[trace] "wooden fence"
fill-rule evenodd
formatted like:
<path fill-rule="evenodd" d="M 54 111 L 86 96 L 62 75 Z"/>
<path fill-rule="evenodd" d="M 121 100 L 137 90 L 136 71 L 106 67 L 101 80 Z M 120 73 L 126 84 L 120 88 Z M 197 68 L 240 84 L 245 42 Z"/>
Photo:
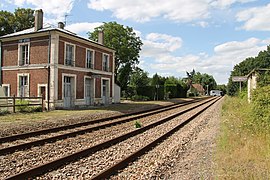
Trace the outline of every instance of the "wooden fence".
<path fill-rule="evenodd" d="M 10 97 L 0 97 L 0 108 L 12 108 L 12 110 L 15 114 L 16 110 L 16 107 L 25 106 L 39 106 L 43 107 L 41 109 L 42 113 L 44 109 L 44 101 L 43 97 L 20 97 L 12 96 Z M 23 100 L 27 100 L 27 104 L 18 104 L 16 100 L 20 100 L 22 102 Z"/>

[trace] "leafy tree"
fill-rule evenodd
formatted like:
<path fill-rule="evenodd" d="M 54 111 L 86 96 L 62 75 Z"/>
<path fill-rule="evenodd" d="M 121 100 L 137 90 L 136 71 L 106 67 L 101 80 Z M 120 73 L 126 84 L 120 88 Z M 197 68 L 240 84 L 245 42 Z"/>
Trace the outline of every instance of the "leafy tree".
<path fill-rule="evenodd" d="M 34 10 L 27 8 L 29 9 L 19 8 L 17 9 L 16 9 L 14 13 L 15 19 L 15 28 L 16 28 L 15 30 L 16 32 L 19 31 L 33 27 L 34 27 L 34 23 L 35 19 L 34 14 Z"/>
<path fill-rule="evenodd" d="M 29 9 L 21 8 L 17 8 L 14 13 L 13 13 L 6 11 L 1 10 L 0 13 L 0 36 L 1 36 L 19 31 L 30 28 L 34 26 L 34 10 L 27 8 Z"/>
<path fill-rule="evenodd" d="M 167 78 L 160 76 L 156 73 L 157 74 L 154 74 L 152 79 L 151 80 L 151 85 L 153 86 L 160 85 L 164 85 L 165 82 Z"/>
<path fill-rule="evenodd" d="M 239 83 L 233 82 L 232 81 L 232 77 L 235 76 L 245 76 L 249 74 L 253 69 L 266 68 L 270 68 L 270 45 L 269 47 L 268 45 L 267 50 L 261 51 L 259 52 L 258 56 L 254 57 L 249 57 L 245 59 L 245 60 L 234 66 L 233 71 L 232 71 L 228 82 L 227 89 L 229 95 L 236 95 L 239 89 Z M 247 83 L 243 81 L 242 86 L 244 89 L 247 85 Z"/>
<path fill-rule="evenodd" d="M 206 73 L 201 74 L 200 72 L 195 72 L 194 68 L 191 73 L 187 72 L 188 80 L 188 85 L 189 87 L 192 83 L 201 84 L 206 91 L 207 89 L 207 85 L 209 91 L 213 89 L 216 89 L 217 84 L 213 76 Z"/>
<path fill-rule="evenodd" d="M 137 37 L 135 33 L 131 27 L 126 26 L 126 27 L 115 22 L 108 22 L 96 28 L 95 28 L 94 32 L 90 32 L 88 33 L 89 37 L 89 39 L 96 41 L 98 40 L 98 32 L 103 30 L 104 34 L 104 44 L 109 47 L 114 49 L 116 51 L 115 56 L 115 69 L 116 83 L 120 85 L 120 86 L 124 91 L 127 87 L 128 83 L 128 81 L 122 82 L 123 79 L 128 79 L 131 74 L 133 68 L 134 69 L 135 65 L 139 63 L 139 53 L 141 49 L 142 44 L 143 44 L 139 37 Z M 120 77 L 118 77 L 118 73 Z"/>
<path fill-rule="evenodd" d="M 137 93 L 137 88 L 141 87 L 145 87 L 145 86 L 149 85 L 149 81 L 150 81 L 148 77 L 148 73 L 137 67 L 136 67 L 131 76 L 130 81 L 130 86 L 134 88 Z"/>

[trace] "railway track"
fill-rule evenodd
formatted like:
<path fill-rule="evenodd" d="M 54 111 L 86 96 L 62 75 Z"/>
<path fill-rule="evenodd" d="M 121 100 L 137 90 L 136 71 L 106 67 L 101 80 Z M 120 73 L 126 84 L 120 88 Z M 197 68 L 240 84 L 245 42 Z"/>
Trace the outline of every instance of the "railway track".
<path fill-rule="evenodd" d="M 202 100 L 194 100 L 192 101 L 186 102 L 174 105 L 171 105 L 164 107 L 156 109 L 128 114 L 117 116 L 106 118 L 94 120 L 86 122 L 80 123 L 64 126 L 53 128 L 36 131 L 32 132 L 5 137 L 0 138 L 0 155 L 2 155 L 29 148 L 36 146 L 42 145 L 46 143 L 50 143 L 59 140 L 61 140 L 97 130 L 117 125 L 118 124 L 129 122 L 134 120 L 173 109 L 175 109 L 185 105 L 197 102 Z"/>
<path fill-rule="evenodd" d="M 24 171 L 12 176 L 9 176 L 8 179 L 22 179 L 32 177 L 43 173 L 55 168 L 57 168 L 63 165 L 64 164 L 74 161 L 82 157 L 90 155 L 100 151 L 105 148 L 109 148 L 114 145 L 116 145 L 120 142 L 123 142 L 131 137 L 137 136 L 152 129 L 152 128 L 156 128 L 156 127 L 167 123 L 172 119 L 182 114 L 184 114 L 193 110 L 196 108 L 200 108 L 204 104 L 206 104 L 213 103 L 211 98 L 210 100 L 206 100 L 203 102 L 197 103 L 195 106 L 189 107 L 177 113 L 176 112 L 169 116 L 165 117 L 161 117 L 161 118 L 162 119 L 151 122 L 148 124 L 139 129 L 134 130 L 127 132 L 129 133 L 123 133 L 113 138 L 108 138 L 108 140 L 104 141 L 99 144 L 98 143 L 94 143 L 91 147 L 80 150 L 81 151 L 73 152 L 63 157 L 44 163 L 40 163 L 40 165 L 36 166 Z M 173 112 L 171 110 L 175 108 L 170 107 L 169 111 Z M 145 115 L 139 118 L 147 117 Z M 121 128 L 119 129 L 123 129 L 123 132 L 125 132 L 125 129 Z M 183 104 L 179 107 L 184 106 Z M 120 124 L 118 123 L 117 123 L 113 125 Z M 152 138 L 147 138 L 150 139 Z M 104 173 L 107 174 L 109 173 Z"/>

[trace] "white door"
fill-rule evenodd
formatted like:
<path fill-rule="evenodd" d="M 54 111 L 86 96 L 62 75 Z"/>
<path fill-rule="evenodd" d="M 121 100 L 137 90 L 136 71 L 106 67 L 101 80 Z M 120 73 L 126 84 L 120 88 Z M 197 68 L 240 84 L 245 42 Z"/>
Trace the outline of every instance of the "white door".
<path fill-rule="evenodd" d="M 29 96 L 28 93 L 29 95 L 28 86 L 28 77 L 26 76 L 20 76 L 19 79 L 20 77 L 19 82 L 19 93 L 20 97 L 25 97 Z"/>
<path fill-rule="evenodd" d="M 102 80 L 102 103 L 104 104 L 108 104 L 109 102 L 109 83 L 108 82 L 110 81 L 106 80 Z"/>
<path fill-rule="evenodd" d="M 65 108 L 69 108 L 71 107 L 72 97 L 71 89 L 72 91 L 71 86 L 71 77 L 69 77 L 65 76 L 64 79 L 64 106 Z"/>
<path fill-rule="evenodd" d="M 91 105 L 91 96 L 92 98 L 91 94 L 92 90 L 91 92 L 91 79 L 87 78 L 85 81 L 85 97 L 86 105 Z"/>

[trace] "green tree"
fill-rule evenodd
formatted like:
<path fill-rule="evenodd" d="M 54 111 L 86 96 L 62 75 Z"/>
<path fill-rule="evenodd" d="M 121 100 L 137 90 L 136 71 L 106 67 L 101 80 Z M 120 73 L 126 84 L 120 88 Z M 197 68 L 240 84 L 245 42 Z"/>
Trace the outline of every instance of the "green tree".
<path fill-rule="evenodd" d="M 209 91 L 213 89 L 216 89 L 217 85 L 217 84 L 213 76 L 206 73 L 195 72 L 194 68 L 193 71 L 189 73 L 190 72 L 187 72 L 188 80 L 188 85 L 190 85 L 192 83 L 201 84 L 206 91 L 207 89 L 207 85 Z"/>
<path fill-rule="evenodd" d="M 167 78 L 161 76 L 156 73 L 157 74 L 154 74 L 151 80 L 151 85 L 153 86 L 160 85 L 164 85 L 165 82 Z"/>
<path fill-rule="evenodd" d="M 259 55 L 255 57 L 249 57 L 244 60 L 238 64 L 234 66 L 233 70 L 230 75 L 227 87 L 227 91 L 229 95 L 236 95 L 239 90 L 239 83 L 235 82 L 232 82 L 232 77 L 235 76 L 245 76 L 249 74 L 253 69 L 266 68 L 270 68 L 270 45 L 269 47 L 268 45 L 267 50 L 261 51 L 257 54 Z M 247 85 L 247 83 L 243 81 L 242 86 L 244 89 Z"/>
<path fill-rule="evenodd" d="M 131 27 L 121 25 L 115 22 L 109 22 L 95 28 L 94 32 L 88 32 L 89 39 L 97 41 L 98 37 L 98 32 L 103 30 L 104 34 L 104 45 L 113 49 L 116 51 L 115 56 L 115 69 L 116 83 L 119 84 L 122 90 L 126 89 L 128 85 L 128 81 L 122 82 L 123 79 L 129 79 L 132 71 L 131 70 L 135 68 L 135 65 L 139 63 L 139 53 L 141 49 L 142 44 L 143 44 L 139 37 L 136 36 L 136 34 Z"/>
<path fill-rule="evenodd" d="M 134 88 L 136 92 L 139 87 L 144 87 L 148 85 L 150 81 L 148 77 L 148 73 L 137 67 L 136 67 L 131 76 L 130 81 L 130 86 Z"/>
<path fill-rule="evenodd" d="M 21 8 L 17 8 L 14 13 L 13 13 L 6 11 L 1 10 L 0 13 L 0 36 L 1 36 L 19 31 L 30 28 L 34 26 L 34 10 L 27 8 L 29 9 Z"/>

